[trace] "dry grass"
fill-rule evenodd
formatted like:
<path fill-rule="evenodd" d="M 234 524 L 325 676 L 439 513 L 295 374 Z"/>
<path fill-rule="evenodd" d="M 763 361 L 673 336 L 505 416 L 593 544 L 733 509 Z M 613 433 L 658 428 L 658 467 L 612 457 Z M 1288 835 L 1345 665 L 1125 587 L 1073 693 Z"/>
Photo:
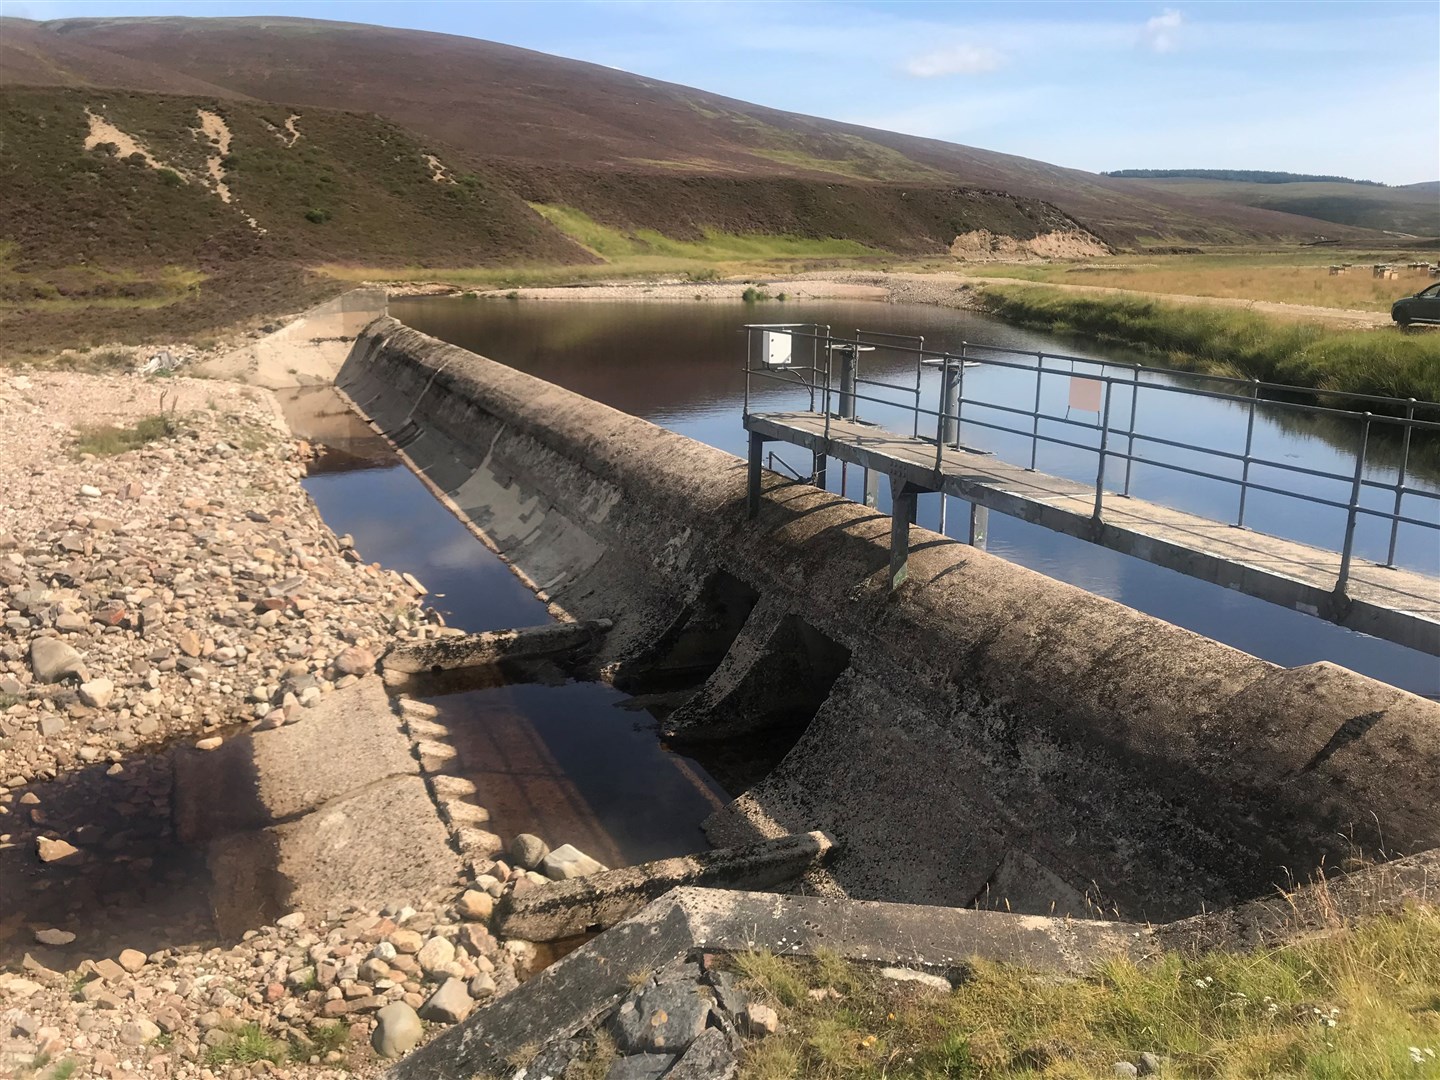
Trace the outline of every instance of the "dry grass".
<path fill-rule="evenodd" d="M 1138 263 L 1132 255 L 1077 263 L 984 266 L 980 274 L 1051 283 L 1095 286 L 1176 295 L 1223 297 L 1355 310 L 1388 311 L 1394 300 L 1417 291 L 1433 281 L 1425 271 L 1397 268 L 1399 276 L 1393 280 L 1373 278 L 1371 263 L 1397 261 L 1397 256 L 1333 253 L 1315 257 L 1316 261 L 1298 261 L 1294 255 L 1264 257 L 1226 255 L 1151 257 Z M 1330 275 L 1328 264 L 1346 261 L 1357 263 L 1345 275 Z M 1420 261 L 1415 257 L 1402 257 L 1399 261 Z"/>
<path fill-rule="evenodd" d="M 1145 965 L 1115 959 L 1087 979 L 1065 979 L 979 962 L 952 994 L 918 991 L 882 980 L 873 970 L 824 958 L 801 960 L 754 953 L 736 960 L 750 987 L 781 1010 L 782 1033 L 746 1049 L 740 1076 L 752 1080 L 847 1077 L 936 1078 L 1109 1077 L 1115 1064 L 1151 1051 L 1165 1060 L 1164 1077 L 1215 1080 L 1244 1077 L 1307 1078 L 1311 1080 L 1425 1080 L 1440 1076 L 1440 1037 L 1440 912 L 1418 908 L 1251 953 L 1166 954 Z M 807 991 L 828 987 L 840 994 L 812 1000 Z"/>
<path fill-rule="evenodd" d="M 143 418 L 132 426 L 123 428 L 110 425 L 91 425 L 78 430 L 74 451 L 77 455 L 87 453 L 99 456 L 112 456 L 126 452 L 173 434 L 175 430 L 175 421 L 171 415 L 159 414 Z"/>

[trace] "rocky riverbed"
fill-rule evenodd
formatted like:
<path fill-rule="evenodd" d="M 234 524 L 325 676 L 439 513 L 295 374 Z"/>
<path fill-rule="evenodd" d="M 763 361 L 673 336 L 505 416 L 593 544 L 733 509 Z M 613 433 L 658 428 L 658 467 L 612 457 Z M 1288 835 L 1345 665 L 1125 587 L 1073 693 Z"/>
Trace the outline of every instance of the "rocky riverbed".
<path fill-rule="evenodd" d="M 411 1036 L 393 1029 L 447 1023 L 526 973 L 535 951 L 521 943 L 507 949 L 455 907 L 412 911 L 401 896 L 384 911 L 339 910 L 253 930 L 238 944 L 217 941 L 209 915 L 203 855 L 180 848 L 173 834 L 168 746 L 216 746 L 237 730 L 303 722 L 308 706 L 372 671 L 385 645 L 442 632 L 427 620 L 417 583 L 363 561 L 346 539 L 332 536 L 300 484 L 310 449 L 290 437 L 269 393 L 233 384 L 191 379 L 11 372 L 0 381 L 0 883 L 0 1075 L 230 1077 L 380 1068 L 371 1044 L 389 1007 L 388 1047 Z"/>

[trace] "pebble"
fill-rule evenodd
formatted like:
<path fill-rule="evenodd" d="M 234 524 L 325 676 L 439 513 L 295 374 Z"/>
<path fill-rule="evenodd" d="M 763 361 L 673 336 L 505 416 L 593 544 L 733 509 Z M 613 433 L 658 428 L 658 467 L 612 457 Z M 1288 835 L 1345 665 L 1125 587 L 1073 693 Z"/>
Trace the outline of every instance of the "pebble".
<path fill-rule="evenodd" d="M 414 1008 L 404 1002 L 394 1002 L 381 1008 L 376 1015 L 377 1023 L 371 1042 L 376 1053 L 385 1058 L 399 1057 L 411 1050 L 419 1041 L 423 1033 L 421 1021 Z"/>
<path fill-rule="evenodd" d="M 446 1023 L 458 1023 L 469 1014 L 474 1004 L 464 980 L 456 977 L 448 977 L 430 997 L 419 1010 L 419 1016 L 423 1019 Z"/>

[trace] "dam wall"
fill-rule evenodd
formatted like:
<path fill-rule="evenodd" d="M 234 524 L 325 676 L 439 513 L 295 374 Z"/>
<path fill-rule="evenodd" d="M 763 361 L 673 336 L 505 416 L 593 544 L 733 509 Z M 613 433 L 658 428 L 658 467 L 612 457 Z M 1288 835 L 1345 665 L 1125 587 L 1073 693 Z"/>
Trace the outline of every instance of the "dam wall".
<path fill-rule="evenodd" d="M 909 579 L 895 591 L 888 587 L 890 518 L 831 493 L 767 473 L 759 518 L 747 519 L 744 461 L 382 318 L 359 335 L 336 384 L 398 446 L 421 474 L 567 617 L 613 621 L 593 666 L 625 690 L 667 689 L 675 706 L 665 721 L 677 744 L 733 753 L 779 744 L 775 762 L 706 825 L 712 842 L 728 846 L 819 829 L 836 839 L 837 854 L 812 887 L 861 899 L 1168 920 L 1264 894 L 1352 860 L 1440 848 L 1440 706 L 1326 662 L 1287 670 L 915 526 L 911 528 Z"/>

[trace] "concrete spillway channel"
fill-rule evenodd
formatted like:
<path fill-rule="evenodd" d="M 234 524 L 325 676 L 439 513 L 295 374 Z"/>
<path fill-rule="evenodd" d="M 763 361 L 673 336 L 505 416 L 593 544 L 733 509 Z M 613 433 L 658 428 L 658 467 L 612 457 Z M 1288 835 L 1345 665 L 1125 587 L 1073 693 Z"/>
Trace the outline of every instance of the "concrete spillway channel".
<path fill-rule="evenodd" d="M 1440 706 L 1328 663 L 1286 670 L 916 527 L 911 530 L 911 579 L 895 593 L 885 585 L 890 520 L 833 494 L 769 474 L 758 520 L 745 516 L 745 464 L 740 460 L 381 318 L 357 340 L 336 385 L 403 452 L 408 462 L 569 620 L 608 620 L 582 667 L 663 711 L 672 743 L 731 763 L 733 799 L 704 823 L 711 843 L 727 847 L 819 830 L 836 843 L 827 868 L 810 871 L 807 889 L 850 898 L 1164 921 L 1255 897 L 1356 855 L 1405 854 L 1440 846 Z"/>

